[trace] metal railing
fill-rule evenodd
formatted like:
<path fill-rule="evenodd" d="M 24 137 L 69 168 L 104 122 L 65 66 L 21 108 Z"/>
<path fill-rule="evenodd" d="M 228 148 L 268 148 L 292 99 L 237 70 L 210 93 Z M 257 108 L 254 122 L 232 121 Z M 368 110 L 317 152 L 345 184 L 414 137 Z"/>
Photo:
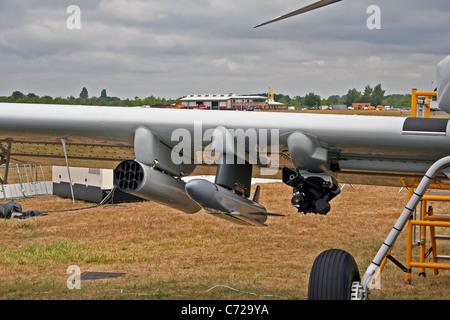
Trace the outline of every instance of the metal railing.
<path fill-rule="evenodd" d="M 11 199 L 24 197 L 47 196 L 53 194 L 52 184 L 51 179 L 46 179 L 42 165 L 26 163 L 27 164 L 19 164 L 9 163 L 7 167 L 5 164 L 0 166 L 0 190 L 0 198 L 7 199 Z M 4 176 L 8 177 L 7 181 L 2 180 Z"/>
<path fill-rule="evenodd" d="M 377 280 L 381 273 L 382 267 L 394 245 L 399 235 L 411 218 L 415 209 L 422 199 L 431 182 L 438 173 L 442 172 L 445 168 L 450 167 L 450 155 L 435 162 L 428 170 L 425 174 L 415 190 L 410 194 L 412 194 L 400 217 L 399 218 L 374 258 L 365 273 L 361 282 L 365 292 L 368 293 L 376 287 Z M 421 267 L 438 267 L 435 265 L 431 265 L 428 263 L 421 265 L 411 262 L 406 267 L 406 272 L 410 272 L 410 268 L 414 266 Z M 416 224 L 429 225 L 432 223 L 436 225 L 440 225 L 444 222 L 436 221 L 432 222 L 428 221 L 423 221 Z M 450 226 L 450 223 L 447 222 L 445 226 Z"/>

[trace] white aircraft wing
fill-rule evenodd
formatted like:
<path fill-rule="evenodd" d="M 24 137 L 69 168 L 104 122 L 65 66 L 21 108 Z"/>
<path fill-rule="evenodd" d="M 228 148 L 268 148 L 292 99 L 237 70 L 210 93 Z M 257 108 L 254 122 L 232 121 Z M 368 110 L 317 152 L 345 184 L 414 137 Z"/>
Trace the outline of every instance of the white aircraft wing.
<path fill-rule="evenodd" d="M 192 184 L 190 189 L 179 178 L 190 174 L 207 163 L 217 170 L 216 184 L 243 195 L 246 200 L 250 200 L 250 185 L 247 180 L 253 176 L 281 177 L 285 183 L 293 187 L 299 211 L 326 214 L 329 210 L 329 201 L 339 193 L 338 183 L 361 183 L 387 185 L 391 184 L 392 177 L 400 187 L 402 177 L 419 177 L 437 160 L 450 154 L 449 119 L 440 119 L 287 113 L 186 110 L 140 108 L 26 104 L 14 104 L 2 103 L 0 107 L 0 137 L 3 163 L 16 143 L 23 148 L 23 155 L 37 156 L 41 149 L 32 148 L 25 151 L 24 145 L 44 145 L 56 147 L 63 139 L 78 149 L 71 156 L 77 159 L 103 159 L 95 152 L 111 148 L 126 149 L 116 159 L 125 161 L 118 165 L 115 174 L 116 186 L 124 191 L 166 204 L 187 212 L 196 212 L 202 207 L 210 213 L 227 215 L 259 223 L 265 221 L 264 209 L 251 203 L 236 207 L 236 199 L 222 197 L 214 203 L 209 199 L 198 198 L 210 187 L 200 183 Z M 107 152 L 107 160 L 114 160 L 114 152 Z M 231 160 L 220 161 L 231 154 Z M 11 151 L 9 156 L 18 156 Z"/>
<path fill-rule="evenodd" d="M 312 172 L 355 170 L 393 172 L 401 173 L 410 172 L 424 172 L 428 164 L 448 154 L 450 145 L 448 134 L 448 119 L 434 119 L 368 116 L 285 113 L 157 109 L 129 107 L 108 107 L 1 103 L 0 108 L 0 140 L 21 143 L 34 143 L 60 144 L 62 138 L 67 138 L 69 143 L 103 147 L 141 148 L 135 144 L 135 131 L 141 127 L 152 131 L 169 150 L 181 143 L 175 130 L 181 130 L 190 135 L 192 148 L 211 144 L 212 139 L 205 136 L 208 130 L 223 127 L 237 133 L 241 130 L 248 135 L 248 130 L 254 130 L 260 145 L 260 132 L 266 131 L 267 139 L 271 138 L 271 131 L 278 132 L 279 139 L 276 143 L 283 158 L 289 158 L 295 168 L 301 166 Z M 80 158 L 91 156 L 79 154 Z M 263 141 L 270 146 L 270 141 Z"/>

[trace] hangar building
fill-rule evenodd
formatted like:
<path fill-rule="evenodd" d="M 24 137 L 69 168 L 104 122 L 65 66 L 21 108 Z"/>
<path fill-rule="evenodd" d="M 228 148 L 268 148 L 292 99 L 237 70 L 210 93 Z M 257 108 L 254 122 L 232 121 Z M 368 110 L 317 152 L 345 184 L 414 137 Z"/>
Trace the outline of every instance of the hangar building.
<path fill-rule="evenodd" d="M 284 104 L 275 102 L 263 96 L 238 95 L 231 93 L 227 94 L 190 94 L 180 100 L 180 103 L 189 108 L 200 106 L 206 106 L 211 109 L 222 110 L 231 110 L 260 109 L 285 109 Z"/>

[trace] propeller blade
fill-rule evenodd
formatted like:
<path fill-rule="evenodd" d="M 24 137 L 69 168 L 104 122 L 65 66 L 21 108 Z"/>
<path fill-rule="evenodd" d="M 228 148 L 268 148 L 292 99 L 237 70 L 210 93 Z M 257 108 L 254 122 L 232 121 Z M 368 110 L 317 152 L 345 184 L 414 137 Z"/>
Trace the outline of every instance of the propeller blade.
<path fill-rule="evenodd" d="M 343 1 L 341 0 L 322 0 L 292 12 L 275 18 L 255 26 L 254 28 L 255 28 L 268 24 L 285 19 L 290 17 L 310 11 L 329 5 L 338 2 Z"/>

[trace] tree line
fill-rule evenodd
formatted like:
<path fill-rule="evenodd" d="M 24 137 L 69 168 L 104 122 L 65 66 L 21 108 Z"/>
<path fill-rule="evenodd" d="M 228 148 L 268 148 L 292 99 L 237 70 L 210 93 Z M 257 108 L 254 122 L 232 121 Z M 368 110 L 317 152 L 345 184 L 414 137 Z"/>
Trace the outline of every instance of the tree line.
<path fill-rule="evenodd" d="M 19 91 L 15 91 L 9 96 L 0 96 L 0 102 L 19 103 L 51 104 L 83 105 L 112 106 L 142 106 L 147 105 L 151 106 L 156 105 L 166 105 L 179 104 L 180 98 L 176 99 L 169 99 L 151 96 L 143 98 L 136 97 L 133 99 L 122 99 L 115 97 L 108 96 L 106 89 L 103 89 L 98 97 L 94 96 L 90 97 L 87 88 L 83 87 L 78 97 L 72 96 L 66 97 L 68 98 L 58 97 L 54 98 L 47 95 L 43 96 L 39 96 L 33 93 L 25 94 Z"/>
<path fill-rule="evenodd" d="M 377 106 L 381 105 L 385 106 L 408 107 L 411 105 L 411 94 L 397 94 L 385 95 L 385 90 L 383 89 L 381 84 L 377 84 L 373 89 L 370 85 L 366 85 L 363 92 L 359 91 L 355 88 L 349 89 L 347 93 L 343 95 L 332 95 L 325 99 L 319 95 L 312 92 L 309 93 L 304 96 L 295 96 L 291 98 L 289 95 L 277 94 L 274 95 L 274 100 L 293 107 L 314 107 L 336 105 L 341 105 L 352 106 L 353 103 L 369 103 L 373 106 Z M 265 94 L 256 94 L 260 96 Z"/>
<path fill-rule="evenodd" d="M 295 96 L 291 98 L 289 95 L 279 94 L 274 94 L 274 100 L 289 106 L 298 107 L 314 107 L 336 105 L 345 105 L 350 106 L 354 103 L 369 103 L 374 106 L 384 105 L 385 106 L 406 107 L 410 106 L 411 98 L 411 94 L 397 94 L 385 95 L 385 91 L 379 83 L 373 88 L 369 85 L 365 86 L 364 91 L 359 91 L 355 88 L 349 89 L 347 93 L 343 95 L 332 95 L 325 99 L 319 95 L 311 92 L 303 96 Z M 109 106 L 153 106 L 179 104 L 182 97 L 175 99 L 169 99 L 157 97 L 152 95 L 144 98 L 136 97 L 133 99 L 121 99 L 117 97 L 108 96 L 106 89 L 103 89 L 98 97 L 94 96 L 90 97 L 87 88 L 83 87 L 78 97 L 70 96 L 66 98 L 58 97 L 54 98 L 47 95 L 43 96 L 39 96 L 33 93 L 25 94 L 19 91 L 15 91 L 9 96 L 0 96 L 0 102 L 21 103 L 50 104 L 86 105 Z M 266 96 L 266 93 L 252 94 L 253 95 Z"/>

